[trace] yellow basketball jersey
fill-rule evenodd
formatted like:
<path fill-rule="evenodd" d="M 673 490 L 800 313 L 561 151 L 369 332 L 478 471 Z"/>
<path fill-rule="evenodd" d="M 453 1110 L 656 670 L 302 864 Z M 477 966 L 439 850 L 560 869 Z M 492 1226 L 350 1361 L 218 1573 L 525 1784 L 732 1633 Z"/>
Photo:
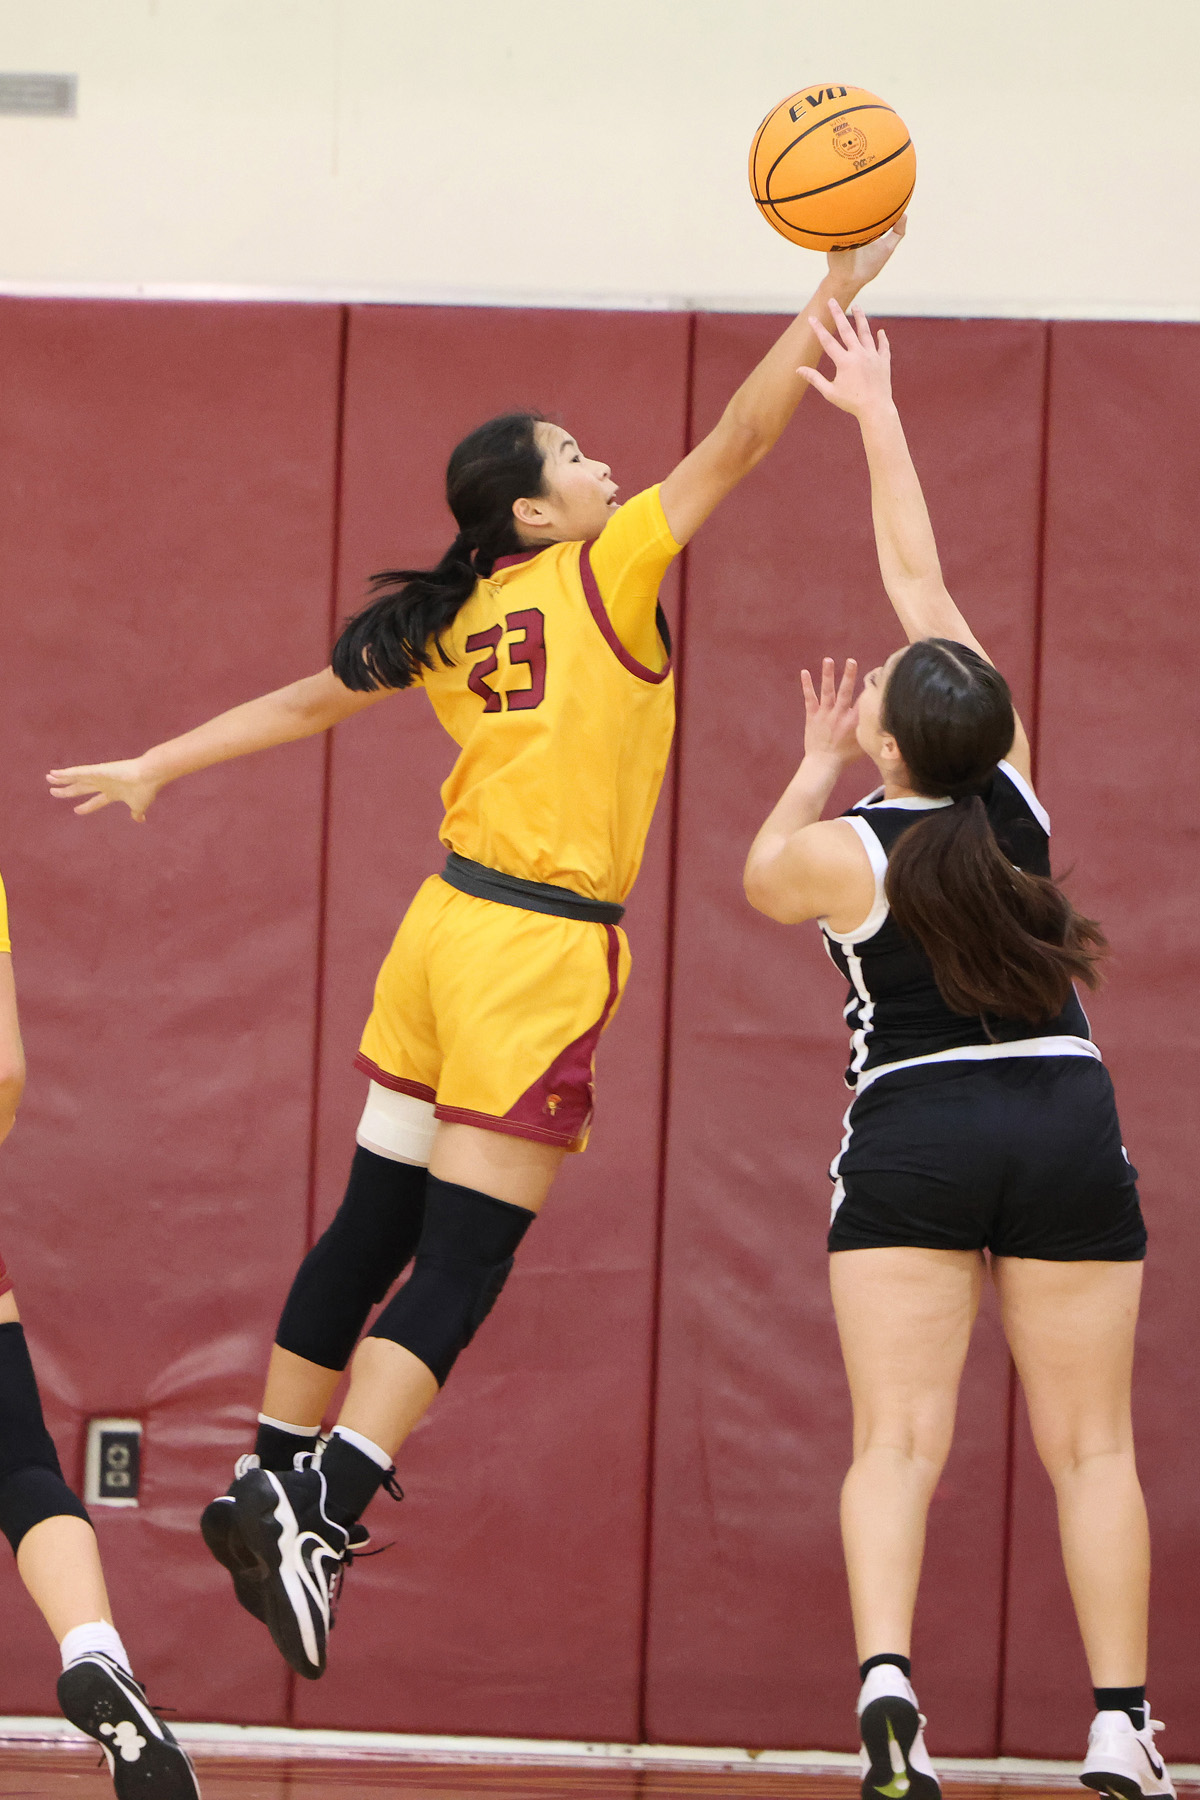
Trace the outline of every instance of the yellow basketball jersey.
<path fill-rule="evenodd" d="M 6 895 L 2 878 L 0 878 L 0 953 L 11 953 L 11 942 Z"/>
<path fill-rule="evenodd" d="M 634 883 L 666 765 L 674 724 L 674 685 L 668 657 L 658 645 L 661 668 L 646 666 L 627 647 L 632 641 L 648 655 L 659 584 L 679 546 L 670 534 L 656 486 L 622 505 L 592 544 L 564 543 L 499 560 L 491 576 L 480 581 L 443 640 L 452 664 L 425 671 L 422 680 L 440 721 L 462 750 L 443 789 L 442 844 L 467 858 L 513 875 L 566 887 L 588 898 L 620 902 Z"/>

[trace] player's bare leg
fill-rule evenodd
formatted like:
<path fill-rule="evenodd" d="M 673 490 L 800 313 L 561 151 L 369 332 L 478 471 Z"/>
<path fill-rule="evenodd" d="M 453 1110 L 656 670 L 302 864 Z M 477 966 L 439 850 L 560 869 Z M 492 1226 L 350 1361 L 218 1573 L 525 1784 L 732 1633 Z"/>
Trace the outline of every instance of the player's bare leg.
<path fill-rule="evenodd" d="M 102 1747 L 120 1800 L 198 1800 L 199 1792 L 189 1760 L 151 1708 L 132 1673 L 127 1653 L 114 1625 L 95 1534 L 80 1503 L 64 1481 L 45 1423 L 13 1293 L 0 1294 L 0 1435 L 10 1453 L 0 1479 L 0 1521 L 15 1553 L 18 1573 L 60 1647 L 63 1664 L 57 1695 L 64 1715 Z"/>
<path fill-rule="evenodd" d="M 864 1672 L 858 1707 L 867 1771 L 863 1790 L 903 1778 L 911 1800 L 932 1800 L 940 1791 L 924 1742 L 909 1662 L 912 1622 L 923 1555 L 928 1507 L 951 1445 L 959 1384 L 977 1310 L 982 1280 L 982 1257 L 976 1252 L 894 1247 L 835 1252 L 830 1258 L 831 1289 L 853 1405 L 854 1457 L 842 1490 L 842 1531 L 859 1660 Z"/>

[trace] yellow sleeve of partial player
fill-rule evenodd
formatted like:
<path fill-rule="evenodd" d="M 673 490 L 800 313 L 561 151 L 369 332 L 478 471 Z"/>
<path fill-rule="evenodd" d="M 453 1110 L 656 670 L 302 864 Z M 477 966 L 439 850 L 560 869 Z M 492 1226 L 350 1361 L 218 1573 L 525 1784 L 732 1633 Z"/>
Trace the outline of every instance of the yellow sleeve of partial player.
<path fill-rule="evenodd" d="M 661 503 L 658 484 L 625 501 L 588 549 L 591 568 L 601 598 L 616 633 L 625 649 L 643 666 L 660 673 L 667 660 L 656 622 L 659 590 L 668 567 L 682 549 L 671 534 Z"/>
<path fill-rule="evenodd" d="M 9 927 L 7 900 L 2 878 L 0 878 L 0 953 L 10 953 L 12 948 Z"/>

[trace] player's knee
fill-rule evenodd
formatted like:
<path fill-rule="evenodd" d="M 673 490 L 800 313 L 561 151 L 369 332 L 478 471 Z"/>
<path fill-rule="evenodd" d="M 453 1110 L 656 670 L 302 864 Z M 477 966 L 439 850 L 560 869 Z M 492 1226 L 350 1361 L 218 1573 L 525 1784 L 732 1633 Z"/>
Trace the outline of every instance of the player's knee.
<path fill-rule="evenodd" d="M 515 1254 L 535 1215 L 527 1209 L 431 1176 L 427 1190 L 425 1223 L 410 1279 L 380 1315 L 370 1335 L 393 1341 L 417 1356 L 443 1385 L 456 1359 L 493 1308 L 513 1266 Z"/>
<path fill-rule="evenodd" d="M 53 1458 L 53 1465 L 47 1462 L 31 1463 L 0 1478 L 0 1528 L 15 1555 L 26 1533 L 49 1518 L 68 1516 L 90 1523 L 89 1515 L 81 1502 L 63 1479 L 52 1442 L 48 1451 Z"/>

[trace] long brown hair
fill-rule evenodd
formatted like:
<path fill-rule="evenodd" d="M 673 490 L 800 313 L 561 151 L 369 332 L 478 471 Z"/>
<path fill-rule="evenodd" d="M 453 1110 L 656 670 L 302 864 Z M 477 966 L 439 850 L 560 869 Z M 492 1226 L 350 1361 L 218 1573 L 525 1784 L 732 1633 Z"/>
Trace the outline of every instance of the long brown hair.
<path fill-rule="evenodd" d="M 1001 674 L 975 651 L 943 638 L 915 641 L 897 661 L 887 683 L 880 715 L 881 728 L 895 738 L 915 792 L 931 797 L 948 797 L 954 804 L 930 812 L 901 836 L 890 854 L 885 890 L 891 913 L 901 931 L 925 950 L 944 1001 L 956 1013 L 1047 1021 L 1064 1010 L 1075 978 L 1094 989 L 1107 943 L 1097 923 L 1080 915 L 1053 880 L 1020 871 L 1006 856 L 994 834 L 981 794 L 1013 742 L 1015 719 L 1010 692 Z"/>

